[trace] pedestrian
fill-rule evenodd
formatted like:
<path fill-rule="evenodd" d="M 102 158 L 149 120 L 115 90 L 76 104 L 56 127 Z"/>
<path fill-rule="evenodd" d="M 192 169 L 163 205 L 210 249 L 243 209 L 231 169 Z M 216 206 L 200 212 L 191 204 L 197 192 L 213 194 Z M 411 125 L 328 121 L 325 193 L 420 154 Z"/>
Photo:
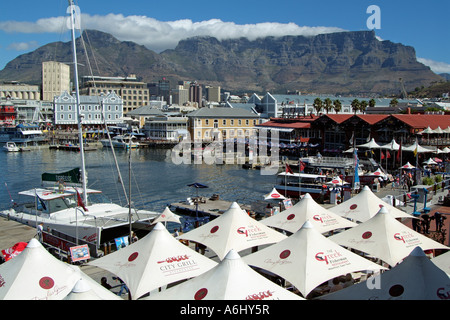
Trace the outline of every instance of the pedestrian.
<path fill-rule="evenodd" d="M 436 212 L 435 211 L 434 216 L 436 227 L 436 231 L 439 232 L 441 231 L 443 223 L 443 218 L 441 213 L 440 212 Z"/>
<path fill-rule="evenodd" d="M 429 234 L 430 220 L 430 218 L 428 214 L 424 214 L 420 217 L 424 220 L 422 220 L 423 230 L 424 234 Z"/>
<path fill-rule="evenodd" d="M 139 240 L 138 237 L 135 232 L 132 232 L 131 244 L 132 243 L 134 243 L 138 241 Z"/>
<path fill-rule="evenodd" d="M 112 287 L 107 281 L 107 278 L 106 277 L 102 277 L 101 280 L 101 285 L 107 289 L 109 290 L 113 288 Z"/>
<path fill-rule="evenodd" d="M 40 223 L 37 227 L 37 234 L 39 242 L 41 242 L 42 244 L 43 238 L 43 223 Z"/>
<path fill-rule="evenodd" d="M 173 237 L 174 235 L 174 237 L 178 237 L 179 235 L 178 229 L 174 229 Z"/>

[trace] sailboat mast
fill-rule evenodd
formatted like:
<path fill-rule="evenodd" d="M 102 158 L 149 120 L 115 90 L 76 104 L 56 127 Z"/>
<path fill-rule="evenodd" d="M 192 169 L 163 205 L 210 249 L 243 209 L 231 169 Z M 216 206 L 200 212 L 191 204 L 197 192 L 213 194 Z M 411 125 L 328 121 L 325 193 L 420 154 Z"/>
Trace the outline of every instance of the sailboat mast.
<path fill-rule="evenodd" d="M 84 203 L 87 204 L 87 190 L 86 183 L 87 177 L 85 167 L 85 162 L 84 149 L 82 127 L 82 120 L 80 104 L 80 98 L 78 76 L 78 66 L 76 50 L 75 31 L 75 7 L 73 3 L 73 0 L 69 0 L 70 18 L 70 23 L 72 39 L 73 60 L 74 68 L 74 83 L 76 95 L 76 103 L 78 123 L 78 130 L 80 150 L 81 160 L 81 174 L 82 178 L 83 198 Z"/>

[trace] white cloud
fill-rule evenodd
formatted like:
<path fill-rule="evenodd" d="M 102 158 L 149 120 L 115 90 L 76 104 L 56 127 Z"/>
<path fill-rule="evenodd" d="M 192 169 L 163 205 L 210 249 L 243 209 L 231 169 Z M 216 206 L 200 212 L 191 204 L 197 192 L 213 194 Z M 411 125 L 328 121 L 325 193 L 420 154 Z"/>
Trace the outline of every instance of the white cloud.
<path fill-rule="evenodd" d="M 132 41 L 158 52 L 175 47 L 181 39 L 196 36 L 213 36 L 220 40 L 234 38 L 245 37 L 251 40 L 261 37 L 270 36 L 298 35 L 311 36 L 324 33 L 339 32 L 345 30 L 335 27 L 315 27 L 299 26 L 294 23 L 277 23 L 273 22 L 239 25 L 232 22 L 224 22 L 218 19 L 214 19 L 198 22 L 194 22 L 189 19 L 163 22 L 146 16 L 124 16 L 120 14 L 110 14 L 103 16 L 82 14 L 81 22 L 83 29 L 93 29 L 109 33 L 122 41 Z M 41 19 L 35 22 L 22 22 L 12 21 L 0 22 L 0 29 L 6 32 L 33 33 L 61 33 L 66 24 L 66 17 L 56 17 L 54 18 Z"/>
<path fill-rule="evenodd" d="M 438 74 L 443 73 L 450 73 L 450 64 L 442 62 L 434 61 L 429 59 L 423 58 L 417 58 L 417 60 L 425 65 L 430 67 L 432 71 Z"/>
<path fill-rule="evenodd" d="M 7 50 L 20 51 L 26 51 L 37 48 L 38 46 L 38 42 L 36 41 L 32 41 L 28 42 L 24 42 L 10 43 L 12 44 L 8 45 Z"/>

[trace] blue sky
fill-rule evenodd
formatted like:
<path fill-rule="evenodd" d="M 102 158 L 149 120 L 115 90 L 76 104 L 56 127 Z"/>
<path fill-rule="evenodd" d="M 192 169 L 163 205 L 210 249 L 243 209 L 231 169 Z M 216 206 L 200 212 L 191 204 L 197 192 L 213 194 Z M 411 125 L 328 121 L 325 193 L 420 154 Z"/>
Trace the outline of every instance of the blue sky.
<path fill-rule="evenodd" d="M 410 0 L 346 0 L 342 1 L 328 0 L 315 1 L 291 0 L 247 0 L 209 1 L 201 0 L 193 1 L 179 0 L 163 1 L 75 0 L 82 13 L 82 29 L 95 29 L 110 33 L 121 40 L 134 41 L 158 52 L 175 47 L 179 40 L 190 36 L 203 35 L 215 36 L 220 39 L 245 36 L 251 39 L 261 36 L 274 35 L 312 35 L 325 32 L 368 30 L 367 21 L 373 14 L 366 11 L 371 4 L 380 8 L 380 29 L 375 29 L 376 33 L 381 39 L 413 46 L 420 61 L 428 65 L 437 73 L 446 72 L 450 73 L 450 29 L 448 17 L 450 10 L 450 0 L 430 0 L 426 1 Z M 68 0 L 43 0 L 37 1 L 26 0 L 22 1 L 4 1 L 0 8 L 0 71 L 10 61 L 22 54 L 32 51 L 45 44 L 57 41 L 69 41 L 69 32 L 64 27 L 64 19 L 68 4 Z"/>

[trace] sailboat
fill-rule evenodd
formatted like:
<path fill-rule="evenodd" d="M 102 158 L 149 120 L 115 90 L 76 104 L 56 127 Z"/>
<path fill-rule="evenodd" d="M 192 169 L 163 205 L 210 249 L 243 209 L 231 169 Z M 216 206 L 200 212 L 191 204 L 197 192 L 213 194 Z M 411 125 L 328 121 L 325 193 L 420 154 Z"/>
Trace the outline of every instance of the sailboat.
<path fill-rule="evenodd" d="M 132 228 L 136 230 L 150 230 L 152 221 L 160 214 L 156 212 L 131 208 L 130 199 L 128 199 L 129 205 L 125 207 L 115 204 L 105 198 L 99 190 L 88 189 L 87 186 L 82 129 L 82 120 L 79 101 L 78 75 L 75 36 L 75 28 L 79 24 L 77 12 L 78 8 L 69 0 L 68 14 L 70 11 L 70 22 L 72 34 L 72 43 L 75 85 L 78 116 L 78 125 L 81 162 L 81 167 L 67 172 L 52 174 L 43 174 L 42 178 L 43 182 L 50 182 L 52 186 L 27 190 L 18 194 L 25 197 L 25 201 L 20 204 L 14 203 L 12 208 L 2 211 L 0 215 L 25 224 L 36 227 L 42 223 L 44 231 L 54 231 L 73 238 L 78 243 L 79 238 L 99 248 L 103 244 L 129 233 Z"/>

